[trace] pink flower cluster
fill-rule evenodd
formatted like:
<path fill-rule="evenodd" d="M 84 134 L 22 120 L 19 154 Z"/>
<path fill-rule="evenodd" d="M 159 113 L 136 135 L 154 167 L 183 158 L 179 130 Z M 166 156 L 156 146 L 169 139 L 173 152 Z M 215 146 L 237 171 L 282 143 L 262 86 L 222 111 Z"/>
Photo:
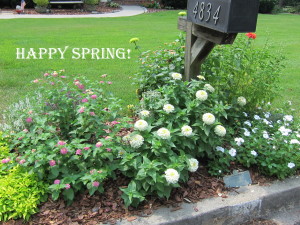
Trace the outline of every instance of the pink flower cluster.
<path fill-rule="evenodd" d="M 60 151 L 60 153 L 64 155 L 68 153 L 68 149 L 66 148 L 62 148 Z"/>
<path fill-rule="evenodd" d="M 50 166 L 55 166 L 56 165 L 56 161 L 54 160 L 50 160 L 49 163 Z"/>
<path fill-rule="evenodd" d="M 4 159 L 3 158 L 1 162 L 4 164 L 10 162 L 10 159 L 8 158 Z"/>

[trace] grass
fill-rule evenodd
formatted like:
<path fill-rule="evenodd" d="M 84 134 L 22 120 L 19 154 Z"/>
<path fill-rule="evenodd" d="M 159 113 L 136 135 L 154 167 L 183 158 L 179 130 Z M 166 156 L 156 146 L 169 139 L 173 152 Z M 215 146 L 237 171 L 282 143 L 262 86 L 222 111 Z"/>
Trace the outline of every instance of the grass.
<path fill-rule="evenodd" d="M 5 108 L 11 103 L 28 93 L 33 93 L 35 87 L 29 82 L 40 77 L 44 72 L 50 69 L 58 70 L 65 69 L 68 74 L 82 74 L 94 79 L 100 80 L 100 75 L 109 73 L 109 80 L 113 82 L 111 89 L 128 104 L 136 103 L 135 91 L 136 87 L 131 84 L 133 74 L 139 70 L 137 60 L 138 54 L 133 45 L 128 42 L 131 37 L 139 37 L 142 50 L 155 49 L 167 42 L 173 41 L 180 32 L 177 28 L 177 10 L 157 13 L 140 15 L 132 17 L 114 18 L 43 19 L 22 19 L 0 20 L 1 31 L 0 38 L 0 110 Z M 281 15 L 259 15 L 257 31 L 257 45 L 263 45 L 268 38 L 274 43 L 274 50 L 282 49 L 287 58 L 286 65 L 281 83 L 284 90 L 282 98 L 278 98 L 277 102 L 278 106 L 282 100 L 293 100 L 295 109 L 300 110 L 300 91 L 299 87 L 300 56 L 299 51 L 300 37 L 300 15 Z M 66 53 L 65 59 L 46 59 L 16 60 L 16 48 L 36 48 L 63 48 L 69 45 L 69 49 L 76 48 L 120 48 L 131 49 L 130 59 L 106 59 L 94 60 L 89 58 L 76 60 L 71 58 L 71 53 Z"/>

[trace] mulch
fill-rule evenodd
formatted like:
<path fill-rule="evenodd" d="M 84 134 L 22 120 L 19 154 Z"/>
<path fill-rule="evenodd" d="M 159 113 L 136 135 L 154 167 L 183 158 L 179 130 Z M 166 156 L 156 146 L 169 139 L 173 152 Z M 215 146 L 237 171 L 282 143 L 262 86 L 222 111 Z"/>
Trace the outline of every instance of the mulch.
<path fill-rule="evenodd" d="M 146 217 L 151 216 L 152 212 L 162 206 L 170 208 L 171 213 L 181 209 L 182 202 L 191 203 L 195 203 L 204 199 L 215 197 L 228 198 L 228 193 L 231 189 L 225 188 L 223 180 L 218 178 L 209 176 L 205 167 L 200 167 L 197 172 L 190 174 L 189 181 L 185 184 L 181 184 L 181 188 L 176 188 L 172 191 L 170 199 L 161 199 L 157 197 L 150 196 L 137 208 L 129 207 L 127 210 L 121 197 L 122 193 L 120 187 L 124 188 L 129 184 L 130 180 L 119 173 L 116 180 L 108 180 L 104 183 L 105 191 L 103 194 L 96 194 L 90 197 L 88 193 L 78 194 L 73 204 L 68 207 L 62 198 L 55 202 L 50 198 L 40 206 L 40 212 L 32 216 L 29 222 L 25 223 L 21 220 L 12 220 L 2 224 L 7 225 L 18 225 L 25 224 L 36 225 L 40 224 L 51 225 L 58 225 L 62 224 L 73 225 L 77 225 L 81 224 L 92 225 L 97 224 L 101 222 L 111 224 L 116 224 L 117 220 L 121 220 L 134 221 L 139 216 Z M 271 179 L 260 175 L 255 171 L 251 171 L 254 184 L 265 185 L 269 185 Z M 251 223 L 246 225 L 274 225 L 271 223 Z M 192 209 L 197 212 L 199 210 L 195 207 Z"/>

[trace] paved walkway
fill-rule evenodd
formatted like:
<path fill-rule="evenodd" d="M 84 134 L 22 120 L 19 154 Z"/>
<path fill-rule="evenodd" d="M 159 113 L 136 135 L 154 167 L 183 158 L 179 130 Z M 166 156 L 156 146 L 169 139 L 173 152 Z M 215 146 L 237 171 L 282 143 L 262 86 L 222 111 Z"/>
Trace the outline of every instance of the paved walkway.
<path fill-rule="evenodd" d="M 127 6 L 123 5 L 125 6 L 121 6 L 121 10 L 116 12 L 110 13 L 96 14 L 76 15 L 61 15 L 41 14 L 16 14 L 8 13 L 4 12 L 0 13 L 0 19 L 6 19 L 27 18 L 91 18 L 112 17 L 120 17 L 133 16 L 145 13 L 147 10 L 146 8 L 139 6 Z"/>

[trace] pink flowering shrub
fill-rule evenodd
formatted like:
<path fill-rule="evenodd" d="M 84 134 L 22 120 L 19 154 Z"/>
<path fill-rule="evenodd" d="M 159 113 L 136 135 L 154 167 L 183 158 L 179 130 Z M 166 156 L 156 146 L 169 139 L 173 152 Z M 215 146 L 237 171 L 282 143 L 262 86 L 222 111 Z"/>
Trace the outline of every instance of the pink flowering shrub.
<path fill-rule="evenodd" d="M 48 73 L 43 79 L 39 79 L 38 83 L 33 84 L 37 86 L 37 90 L 42 93 L 40 103 L 36 104 L 32 109 L 28 109 L 21 113 L 20 118 L 23 119 L 25 128 L 20 131 L 17 130 L 10 135 L 12 140 L 10 148 L 16 153 L 2 159 L 2 165 L 8 168 L 18 164 L 27 168 L 39 176 L 39 178 L 47 181 L 54 200 L 62 193 L 66 200 L 72 201 L 76 192 L 86 189 L 92 194 L 96 191 L 104 191 L 102 184 L 105 178 L 114 176 L 114 171 L 117 167 L 118 153 L 119 149 L 114 144 L 114 140 L 107 135 L 114 136 L 124 124 L 122 120 L 118 119 L 119 112 L 121 108 L 117 99 L 103 90 L 101 86 L 109 84 L 96 82 L 92 83 L 82 77 L 74 79 L 68 76 L 60 76 L 62 72 Z M 49 86 L 54 83 L 54 87 Z"/>

